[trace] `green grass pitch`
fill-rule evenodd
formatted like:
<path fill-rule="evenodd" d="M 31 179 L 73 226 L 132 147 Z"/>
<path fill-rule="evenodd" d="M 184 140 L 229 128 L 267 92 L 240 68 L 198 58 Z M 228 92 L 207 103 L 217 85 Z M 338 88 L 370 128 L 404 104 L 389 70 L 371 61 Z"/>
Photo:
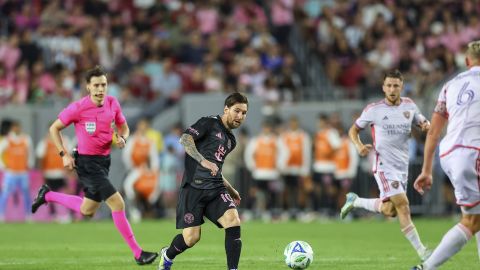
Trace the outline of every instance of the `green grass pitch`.
<path fill-rule="evenodd" d="M 293 222 L 268 224 L 259 222 L 246 223 L 242 227 L 243 250 L 239 269 L 257 270 L 270 269 L 276 270 L 287 269 L 283 261 L 283 249 L 292 240 L 304 240 L 311 244 L 315 252 L 313 264 L 308 269 L 346 269 L 350 270 L 361 269 L 409 269 L 419 261 L 410 245 L 400 232 L 398 222 L 394 221 L 364 220 L 349 223 L 329 222 L 323 223 L 315 222 L 306 224 Z M 136 265 L 129 250 L 115 229 L 111 221 L 92 221 L 65 225 L 36 223 L 32 224 L 0 224 L 0 270 L 17 269 L 43 269 L 48 270 L 63 269 L 156 269 L 157 264 L 141 267 Z M 224 245 L 224 233 L 208 222 L 203 227 L 201 241 L 193 248 L 176 258 L 173 270 L 194 270 L 226 269 Z M 132 224 L 137 240 L 147 250 L 158 250 L 169 243 L 176 232 L 173 222 L 165 221 L 146 221 L 140 224 Z M 432 247 L 436 246 L 445 232 L 457 222 L 451 219 L 415 219 L 416 226 L 424 242 Z M 442 268 L 454 270 L 467 269 L 480 269 L 480 264 L 474 238 L 468 245 Z"/>

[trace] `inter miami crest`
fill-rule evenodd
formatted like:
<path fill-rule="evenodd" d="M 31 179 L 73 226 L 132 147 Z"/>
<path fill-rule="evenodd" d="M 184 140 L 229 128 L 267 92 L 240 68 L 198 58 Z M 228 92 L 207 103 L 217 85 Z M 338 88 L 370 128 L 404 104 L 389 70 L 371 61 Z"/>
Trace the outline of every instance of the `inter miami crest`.
<path fill-rule="evenodd" d="M 405 118 L 409 119 L 410 117 L 410 112 L 408 111 L 404 111 L 403 114 L 405 117 Z"/>

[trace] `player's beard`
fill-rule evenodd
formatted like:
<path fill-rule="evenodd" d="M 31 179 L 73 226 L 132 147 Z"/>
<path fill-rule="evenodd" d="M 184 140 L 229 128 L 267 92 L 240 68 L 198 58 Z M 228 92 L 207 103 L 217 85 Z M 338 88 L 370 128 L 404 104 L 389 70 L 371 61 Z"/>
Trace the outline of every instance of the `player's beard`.
<path fill-rule="evenodd" d="M 395 97 L 389 96 L 387 96 L 387 100 L 393 105 L 397 104 L 397 103 L 400 99 L 400 95 L 395 95 Z"/>
<path fill-rule="evenodd" d="M 242 122 L 238 120 L 232 119 L 232 120 L 229 124 L 229 128 L 231 129 L 235 129 L 239 127 L 240 127 L 240 126 Z"/>

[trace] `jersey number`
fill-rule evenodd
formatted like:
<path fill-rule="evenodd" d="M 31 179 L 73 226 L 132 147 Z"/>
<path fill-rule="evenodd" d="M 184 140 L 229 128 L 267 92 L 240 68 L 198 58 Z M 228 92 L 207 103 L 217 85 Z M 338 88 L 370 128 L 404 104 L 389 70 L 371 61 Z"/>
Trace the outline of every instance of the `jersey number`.
<path fill-rule="evenodd" d="M 466 82 L 462 87 L 458 95 L 457 100 L 457 105 L 463 105 L 468 103 L 473 100 L 474 96 L 474 91 L 472 90 L 467 90 L 467 86 L 468 87 L 470 82 Z"/>

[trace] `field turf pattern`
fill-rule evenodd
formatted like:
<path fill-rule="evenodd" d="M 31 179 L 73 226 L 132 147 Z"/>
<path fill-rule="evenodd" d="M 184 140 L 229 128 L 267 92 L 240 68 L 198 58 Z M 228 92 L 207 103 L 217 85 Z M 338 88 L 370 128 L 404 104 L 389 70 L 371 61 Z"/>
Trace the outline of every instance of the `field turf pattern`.
<path fill-rule="evenodd" d="M 257 270 L 264 269 L 288 269 L 283 263 L 283 249 L 291 240 L 304 240 L 311 244 L 315 252 L 314 263 L 307 269 L 343 269 L 347 270 L 364 269 L 409 269 L 418 262 L 418 257 L 400 231 L 398 221 L 372 220 L 364 220 L 344 223 L 334 221 L 305 223 L 290 222 L 269 224 L 260 222 L 249 222 L 242 226 L 243 249 L 239 269 Z M 129 250 L 115 229 L 112 221 L 91 221 L 63 225 L 59 224 L 34 223 L 28 224 L 0 224 L 0 270 L 19 269 L 113 269 L 117 270 L 130 269 L 156 269 L 157 264 L 137 267 Z M 224 245 L 224 232 L 207 221 L 203 228 L 201 241 L 192 249 L 177 257 L 173 270 L 194 270 L 226 269 Z M 169 243 L 177 232 L 172 221 L 145 221 L 133 226 L 137 240 L 147 250 L 158 250 Z M 424 242 L 432 247 L 436 246 L 445 232 L 457 222 L 453 219 L 415 219 L 416 225 Z M 465 248 L 452 259 L 444 265 L 443 269 L 461 270 L 466 269 L 480 269 L 474 237 Z"/>

